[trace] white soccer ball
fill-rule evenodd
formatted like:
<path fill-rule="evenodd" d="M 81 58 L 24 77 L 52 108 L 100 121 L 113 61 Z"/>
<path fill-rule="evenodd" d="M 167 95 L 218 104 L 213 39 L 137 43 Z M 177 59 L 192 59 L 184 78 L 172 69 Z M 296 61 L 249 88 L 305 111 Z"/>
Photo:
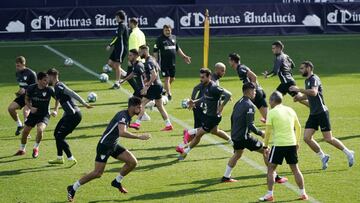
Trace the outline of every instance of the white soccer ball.
<path fill-rule="evenodd" d="M 107 82 L 109 80 L 109 76 L 105 73 L 101 73 L 103 74 L 100 74 L 99 78 L 100 82 Z"/>
<path fill-rule="evenodd" d="M 96 102 L 97 98 L 97 94 L 93 92 L 91 92 L 89 93 L 87 98 L 88 102 L 92 102 L 90 103 Z"/>
<path fill-rule="evenodd" d="M 72 66 L 74 62 L 73 61 L 71 58 L 66 58 L 64 62 L 64 65 L 67 66 Z"/>
<path fill-rule="evenodd" d="M 185 109 L 189 107 L 189 102 L 190 100 L 186 98 L 187 99 L 183 99 L 181 102 L 181 108 L 184 108 Z"/>
<path fill-rule="evenodd" d="M 104 73 L 108 73 L 112 72 L 112 68 L 107 64 L 106 63 L 103 67 L 103 71 Z"/>
<path fill-rule="evenodd" d="M 166 105 L 169 101 L 167 96 L 162 96 L 162 99 L 163 105 Z"/>

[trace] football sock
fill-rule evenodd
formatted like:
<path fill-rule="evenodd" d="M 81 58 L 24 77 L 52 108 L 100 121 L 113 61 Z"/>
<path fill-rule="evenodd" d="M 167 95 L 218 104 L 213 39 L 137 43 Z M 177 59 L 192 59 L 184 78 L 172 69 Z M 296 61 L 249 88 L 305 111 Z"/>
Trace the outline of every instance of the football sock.
<path fill-rule="evenodd" d="M 342 151 L 348 156 L 352 156 L 352 154 L 349 149 L 345 147 Z"/>
<path fill-rule="evenodd" d="M 79 181 L 76 181 L 73 185 L 73 189 L 76 191 L 81 185 Z"/>
<path fill-rule="evenodd" d="M 270 189 L 267 193 L 267 195 L 273 195 L 273 191 L 271 190 L 270 192 Z"/>
<path fill-rule="evenodd" d="M 171 124 L 170 119 L 166 119 L 165 122 L 166 127 L 167 126 L 171 126 Z"/>
<path fill-rule="evenodd" d="M 34 148 L 38 148 L 40 144 L 40 143 L 35 142 L 34 147 Z"/>
<path fill-rule="evenodd" d="M 194 129 L 189 129 L 188 132 L 190 135 L 195 135 L 197 133 L 197 129 L 196 128 Z"/>
<path fill-rule="evenodd" d="M 22 127 L 23 126 L 21 120 L 18 120 L 16 121 L 17 127 Z"/>
<path fill-rule="evenodd" d="M 301 189 L 300 188 L 300 193 L 301 195 L 305 195 L 306 194 L 305 189 L 305 188 Z"/>
<path fill-rule="evenodd" d="M 227 165 L 226 168 L 225 172 L 224 177 L 229 178 L 231 177 L 231 173 L 232 169 L 231 167 Z"/>
<path fill-rule="evenodd" d="M 57 156 L 57 160 L 58 158 L 60 160 L 64 158 L 61 156 Z"/>
<path fill-rule="evenodd" d="M 190 151 L 191 149 L 191 148 L 189 147 L 184 150 L 187 155 Z"/>
<path fill-rule="evenodd" d="M 320 158 L 321 159 L 325 157 L 325 155 L 323 151 L 321 149 L 320 152 L 317 153 L 317 154 Z"/>
<path fill-rule="evenodd" d="M 119 175 L 117 176 L 115 177 L 117 178 L 115 178 L 118 183 L 120 183 L 124 177 L 125 176 Z"/>
<path fill-rule="evenodd" d="M 141 124 L 141 120 L 139 119 L 138 118 L 135 122 L 135 123 L 140 124 Z"/>
<path fill-rule="evenodd" d="M 68 157 L 68 160 L 75 160 L 74 156 L 70 156 L 72 157 Z"/>
<path fill-rule="evenodd" d="M 20 150 L 23 150 L 24 151 L 26 147 L 26 144 L 20 144 Z"/>
<path fill-rule="evenodd" d="M 233 140 L 232 142 L 231 137 L 228 141 L 229 144 L 234 145 Z"/>

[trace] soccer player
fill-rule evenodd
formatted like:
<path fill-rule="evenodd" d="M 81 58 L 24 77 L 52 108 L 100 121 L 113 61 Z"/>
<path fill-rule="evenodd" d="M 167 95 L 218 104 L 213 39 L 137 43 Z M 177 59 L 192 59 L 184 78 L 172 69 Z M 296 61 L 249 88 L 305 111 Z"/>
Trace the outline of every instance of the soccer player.
<path fill-rule="evenodd" d="M 159 77 L 159 66 L 156 62 L 153 57 L 150 56 L 149 51 L 149 47 L 145 45 L 140 47 L 140 55 L 142 59 L 145 59 L 144 68 L 145 66 L 145 74 L 146 76 L 144 88 L 140 91 L 143 96 L 142 103 L 143 108 L 136 121 L 136 122 L 131 124 L 130 127 L 139 130 L 141 125 L 141 119 L 145 112 L 145 105 L 152 100 L 155 100 L 155 104 L 162 117 L 165 122 L 165 127 L 160 131 L 169 131 L 174 130 L 166 110 L 164 107 L 162 100 L 162 93 L 163 87 L 161 81 Z"/>
<path fill-rule="evenodd" d="M 126 14 L 123 10 L 118 10 L 115 16 L 116 20 L 118 23 L 118 27 L 116 33 L 116 35 L 111 42 L 106 48 L 107 51 L 110 51 L 111 47 L 114 47 L 108 61 L 108 65 L 114 69 L 115 69 L 116 78 L 114 84 L 111 88 L 116 89 L 120 88 L 120 76 L 127 73 L 121 68 L 121 64 L 126 56 L 126 55 L 128 51 L 128 45 L 129 41 L 128 40 L 129 36 L 128 33 L 128 29 L 124 23 Z"/>
<path fill-rule="evenodd" d="M 48 75 L 44 72 L 39 72 L 37 75 L 37 83 L 29 86 L 26 91 L 25 102 L 26 106 L 30 109 L 30 114 L 25 122 L 25 126 L 22 135 L 20 148 L 14 156 L 24 155 L 28 136 L 33 127 L 37 126 L 37 132 L 36 141 L 34 145 L 32 156 L 33 158 L 37 158 L 39 154 L 39 146 L 42 139 L 44 130 L 48 124 L 50 116 L 49 113 L 49 105 L 51 97 L 55 98 L 55 94 L 54 89 L 48 86 L 49 80 Z M 57 100 L 55 103 L 55 109 L 58 109 L 59 102 Z M 56 116 L 58 112 L 53 111 L 51 116 Z"/>
<path fill-rule="evenodd" d="M 283 97 L 281 93 L 277 91 L 271 94 L 269 101 L 271 109 L 268 113 L 264 142 L 264 148 L 268 147 L 270 137 L 272 134 L 273 145 L 270 152 L 267 176 L 267 180 L 268 190 L 267 194 L 258 199 L 261 201 L 274 201 L 273 193 L 275 180 L 274 173 L 277 166 L 282 164 L 284 157 L 292 172 L 294 174 L 295 180 L 300 190 L 300 196 L 299 200 L 308 200 L 308 197 L 305 191 L 303 176 L 298 166 L 298 158 L 297 151 L 299 147 L 299 142 L 301 131 L 301 127 L 297 115 L 293 109 L 282 104 Z"/>
<path fill-rule="evenodd" d="M 223 177 L 222 176 L 221 182 L 237 182 L 237 180 L 231 178 L 231 173 L 237 162 L 241 157 L 243 153 L 245 148 L 251 151 L 255 151 L 263 154 L 264 161 L 267 166 L 269 161 L 267 161 L 268 155 L 266 148 L 263 148 L 264 144 L 256 138 L 249 133 L 252 132 L 257 135 L 264 137 L 264 132 L 257 128 L 254 123 L 255 108 L 253 103 L 251 102 L 256 96 L 256 84 L 249 82 L 248 83 L 244 83 L 242 89 L 243 93 L 243 97 L 234 105 L 233 111 L 231 117 L 231 138 L 233 142 L 234 154 L 229 160 Z M 278 176 L 276 173 L 276 183 L 285 183 L 288 179 Z"/>
<path fill-rule="evenodd" d="M 229 54 L 229 63 L 232 68 L 236 71 L 241 81 L 243 81 L 243 84 L 250 82 L 256 84 L 256 95 L 254 99 L 252 99 L 252 101 L 259 110 L 263 118 L 261 119 L 262 123 L 266 121 L 266 115 L 268 110 L 267 107 L 268 106 L 266 102 L 266 95 L 264 91 L 258 82 L 257 77 L 257 75 L 249 68 L 245 65 L 240 63 L 240 55 L 236 53 L 233 53 Z"/>
<path fill-rule="evenodd" d="M 131 85 L 134 91 L 133 96 L 135 96 L 139 98 L 142 98 L 141 91 L 144 87 L 144 81 L 146 77 L 145 74 L 144 64 L 140 61 L 138 60 L 139 54 L 137 50 L 138 49 L 132 49 L 129 51 L 128 60 L 132 67 L 132 72 L 131 72 L 120 82 L 122 83 L 126 81 L 130 81 L 130 80 L 134 79 L 135 83 L 132 85 Z"/>
<path fill-rule="evenodd" d="M 191 62 L 191 57 L 187 56 L 182 50 L 178 44 L 175 35 L 172 35 L 172 28 L 168 25 L 163 25 L 163 34 L 157 38 L 156 42 L 154 46 L 154 55 L 158 62 L 161 68 L 162 76 L 165 77 L 164 81 L 165 85 L 164 86 L 167 93 L 168 98 L 169 102 L 172 98 L 171 89 L 171 84 L 175 79 L 175 62 L 176 54 L 180 55 L 184 59 L 185 63 L 190 64 Z"/>
<path fill-rule="evenodd" d="M 221 121 L 223 108 L 231 98 L 231 93 L 219 86 L 217 86 L 215 82 L 211 81 L 211 71 L 207 69 L 203 68 L 200 71 L 200 77 L 201 81 L 205 88 L 204 91 L 204 95 L 202 98 L 195 100 L 189 100 L 189 110 L 195 107 L 196 103 L 203 102 L 203 109 L 204 117 L 202 121 L 202 127 L 188 130 L 184 130 L 184 137 L 194 136 L 194 139 L 189 143 L 185 145 L 176 147 L 176 151 L 180 153 L 179 160 L 183 160 L 187 155 L 200 141 L 202 137 L 205 133 L 211 133 L 218 136 L 232 144 L 231 138 L 223 130 L 218 129 L 218 125 Z M 222 97 L 224 98 L 222 102 Z"/>
<path fill-rule="evenodd" d="M 78 108 L 74 101 L 75 99 L 87 108 L 92 108 L 92 106 L 85 102 L 77 93 L 72 90 L 59 80 L 59 72 L 54 68 L 47 70 L 47 74 L 49 75 L 49 85 L 54 85 L 55 96 L 61 105 L 64 111 L 63 116 L 58 123 L 54 131 L 54 136 L 56 141 L 57 153 L 57 158 L 53 160 L 49 160 L 48 163 L 53 164 L 64 164 L 63 151 L 64 151 L 71 166 L 76 165 L 77 161 L 72 154 L 69 146 L 65 139 L 76 127 L 80 122 L 82 118 L 79 106 Z M 56 113 L 59 109 L 55 109 Z"/>
<path fill-rule="evenodd" d="M 121 161 L 126 162 L 120 170 L 120 174 L 111 182 L 111 186 L 115 187 L 122 193 L 127 193 L 127 190 L 123 187 L 121 183 L 125 176 L 131 172 L 135 168 L 137 164 L 137 160 L 133 154 L 122 146 L 118 144 L 118 140 L 122 137 L 134 139 L 147 140 L 152 136 L 149 134 L 136 135 L 132 133 L 127 131 L 128 126 L 132 117 L 139 114 L 141 110 L 141 99 L 137 97 L 131 97 L 128 101 L 128 109 L 117 112 L 108 125 L 99 142 L 96 149 L 97 153 L 95 160 L 95 167 L 93 171 L 87 174 L 74 183 L 75 184 L 67 186 L 68 200 L 73 201 L 75 196 L 75 192 L 79 189 L 79 187 L 94 179 L 101 177 L 104 171 L 107 161 L 110 156 Z"/>
<path fill-rule="evenodd" d="M 15 135 L 19 135 L 24 127 L 16 111 L 23 108 L 23 110 L 24 122 L 25 122 L 28 116 L 30 111 L 29 110 L 25 104 L 25 100 L 26 90 L 28 86 L 33 84 L 36 83 L 36 73 L 32 70 L 31 69 L 26 67 L 26 61 L 25 57 L 21 56 L 17 56 L 15 60 L 16 70 L 16 79 L 19 85 L 19 90 L 15 93 L 16 97 L 13 102 L 11 102 L 8 108 L 8 111 L 10 115 L 16 123 L 17 124 L 17 128 L 15 132 Z"/>
<path fill-rule="evenodd" d="M 310 110 L 310 114 L 306 123 L 305 127 L 304 136 L 304 140 L 315 153 L 320 157 L 322 164 L 322 169 L 325 170 L 328 166 L 329 155 L 324 153 L 320 146 L 313 138 L 315 131 L 317 131 L 319 126 L 323 135 L 324 140 L 338 149 L 343 151 L 346 155 L 348 160 L 349 168 L 353 165 L 355 160 L 354 157 L 354 151 L 348 149 L 341 141 L 334 137 L 332 135 L 328 109 L 325 105 L 323 97 L 323 90 L 321 82 L 319 77 L 313 73 L 314 67 L 311 61 L 304 61 L 300 67 L 300 71 L 303 77 L 306 77 L 305 82 L 305 89 L 302 89 L 296 86 L 289 87 L 291 91 L 298 92 L 302 93 L 303 95 L 294 97 L 294 101 L 304 101 L 308 103 Z"/>
<path fill-rule="evenodd" d="M 262 74 L 267 78 L 271 77 L 275 75 L 278 75 L 281 83 L 279 85 L 276 90 L 280 92 L 284 95 L 288 94 L 287 93 L 293 97 L 294 97 L 299 93 L 289 90 L 289 87 L 292 86 L 296 85 L 295 81 L 293 77 L 292 70 L 295 66 L 294 62 L 293 61 L 288 55 L 283 52 L 284 48 L 284 46 L 282 42 L 281 41 L 277 41 L 272 44 L 272 51 L 275 56 L 273 68 L 274 69 L 270 72 L 266 71 Z M 303 102 L 301 102 L 302 104 L 307 105 L 307 103 Z"/>

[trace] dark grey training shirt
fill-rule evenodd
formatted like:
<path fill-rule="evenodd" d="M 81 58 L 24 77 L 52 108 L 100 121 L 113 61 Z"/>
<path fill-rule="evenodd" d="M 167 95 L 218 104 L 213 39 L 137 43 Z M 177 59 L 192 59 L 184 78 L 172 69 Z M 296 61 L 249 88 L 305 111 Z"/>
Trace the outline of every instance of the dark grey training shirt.
<path fill-rule="evenodd" d="M 35 115 L 43 116 L 49 114 L 49 110 L 50 108 L 49 104 L 50 104 L 51 97 L 55 98 L 55 93 L 53 88 L 51 87 L 46 87 L 42 89 L 39 89 L 37 84 L 31 84 L 27 89 L 26 94 L 29 98 L 30 102 L 32 106 L 33 107 L 37 108 Z"/>
<path fill-rule="evenodd" d="M 28 86 L 33 84 L 36 83 L 36 73 L 32 70 L 28 68 L 25 68 L 25 69 L 21 71 L 17 71 L 16 74 L 16 79 L 18 83 L 20 88 L 28 89 L 27 88 Z"/>
<path fill-rule="evenodd" d="M 81 103 L 81 104 L 85 105 L 86 103 L 79 95 L 68 87 L 63 83 L 59 81 L 59 82 L 56 83 L 54 87 L 55 91 L 55 96 L 57 100 L 59 100 L 60 103 L 65 113 L 65 114 L 70 115 L 74 114 L 80 110 L 77 106 L 74 101 L 74 99 Z"/>
<path fill-rule="evenodd" d="M 273 69 L 270 74 L 276 75 L 274 74 L 277 74 L 278 75 L 281 82 L 281 83 L 285 84 L 291 81 L 295 81 L 294 80 L 292 73 L 292 69 L 296 66 L 295 65 L 292 59 L 286 54 L 282 52 L 278 55 L 277 54 L 274 60 L 274 64 Z"/>
<path fill-rule="evenodd" d="M 310 110 L 310 114 L 313 115 L 319 114 L 328 110 L 328 108 L 326 107 L 324 102 L 322 90 L 323 90 L 322 85 L 320 79 L 317 75 L 313 74 L 312 76 L 305 80 L 305 85 L 306 89 L 312 89 L 312 87 L 318 87 L 318 92 L 316 96 L 307 96 L 309 102 Z"/>
<path fill-rule="evenodd" d="M 125 110 L 118 112 L 113 118 L 108 125 L 101 138 L 99 142 L 106 145 L 112 146 L 117 144 L 119 139 L 119 131 L 118 126 L 119 124 L 123 124 L 127 126 L 130 124 L 131 120 L 131 118 L 128 112 L 128 110 Z"/>
<path fill-rule="evenodd" d="M 229 101 L 231 97 L 231 93 L 228 91 L 217 85 L 216 84 L 215 82 L 211 81 L 208 85 L 204 87 L 204 95 L 201 100 L 203 103 L 203 113 L 209 116 L 218 116 L 217 114 L 218 108 L 221 102 L 221 97 L 224 96 L 224 101 L 222 101 L 226 104 Z"/>

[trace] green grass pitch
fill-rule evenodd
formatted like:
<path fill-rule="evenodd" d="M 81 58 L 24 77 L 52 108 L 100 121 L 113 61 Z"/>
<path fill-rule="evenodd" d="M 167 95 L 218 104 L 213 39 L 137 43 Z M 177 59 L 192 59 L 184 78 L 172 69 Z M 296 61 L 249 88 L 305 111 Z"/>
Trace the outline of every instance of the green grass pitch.
<path fill-rule="evenodd" d="M 117 111 L 126 108 L 127 95 L 119 90 L 108 90 L 110 84 L 98 82 L 97 78 L 76 66 L 63 67 L 63 58 L 46 49 L 43 45 L 47 45 L 72 58 L 95 72 L 100 73 L 110 53 L 105 51 L 105 46 L 108 40 L 69 40 L 64 41 L 10 42 L 0 42 L 0 96 L 0 202 L 66 202 L 66 186 L 73 183 L 83 175 L 93 169 L 97 143 L 108 122 Z M 193 87 L 199 82 L 198 71 L 202 63 L 202 38 L 180 38 L 179 43 L 183 50 L 192 57 L 192 65 L 187 65 L 179 58 L 177 62 L 177 78 L 173 85 L 173 101 L 166 106 L 168 113 L 172 115 L 175 130 L 171 132 L 159 132 L 164 124 L 158 111 L 147 111 L 153 120 L 143 123 L 140 132 L 150 132 L 153 138 L 147 141 L 121 139 L 121 144 L 130 150 L 138 158 L 139 166 L 123 180 L 123 184 L 130 192 L 124 196 L 110 186 L 111 180 L 117 175 L 122 163 L 110 158 L 103 177 L 85 185 L 78 190 L 75 201 L 82 202 L 254 202 L 266 192 L 266 176 L 261 155 L 257 153 L 244 152 L 245 158 L 239 161 L 232 174 L 240 182 L 227 184 L 223 184 L 219 182 L 231 153 L 231 146 L 216 137 L 209 135 L 189 155 L 185 161 L 177 162 L 176 157 L 175 146 L 180 143 L 184 126 L 193 126 L 192 112 L 180 108 L 180 101 L 190 96 Z M 360 72 L 359 59 L 360 35 L 324 35 L 318 36 L 231 37 L 211 38 L 209 65 L 221 61 L 228 65 L 227 56 L 230 52 L 238 52 L 241 56 L 241 61 L 252 69 L 258 76 L 259 81 L 268 95 L 276 88 L 279 82 L 277 76 L 266 80 L 260 76 L 262 71 L 272 66 L 273 56 L 271 52 L 271 43 L 275 40 L 282 40 L 285 45 L 285 52 L 291 56 L 297 65 L 304 60 L 312 60 L 315 65 L 315 71 L 323 81 L 325 102 L 330 111 L 333 134 L 356 152 L 356 164 L 348 169 L 346 155 L 323 141 L 319 131 L 315 135 L 324 151 L 332 156 L 327 171 L 322 171 L 319 159 L 302 140 L 299 153 L 299 165 L 304 175 L 306 188 L 313 201 L 324 202 L 360 202 L 360 167 L 358 158 L 360 142 Z M 7 107 L 14 98 L 14 93 L 18 88 L 15 81 L 15 57 L 19 55 L 24 55 L 27 59 L 28 66 L 36 71 L 46 70 L 51 67 L 57 67 L 61 71 L 60 79 L 85 98 L 91 90 L 99 95 L 93 109 L 82 109 L 83 119 L 79 126 L 67 139 L 75 156 L 80 163 L 70 169 L 65 166 L 50 166 L 47 161 L 56 157 L 56 151 L 53 130 L 61 115 L 51 119 L 40 147 L 40 156 L 36 159 L 30 158 L 36 130 L 31 131 L 32 138 L 27 145 L 28 152 L 25 156 L 17 157 L 12 156 L 19 147 L 20 137 L 13 136 L 16 126 L 8 114 Z M 226 75 L 221 81 L 221 85 L 233 93 L 233 99 L 225 108 L 220 128 L 230 132 L 230 116 L 233 105 L 241 96 L 241 83 L 232 69 L 228 67 Z M 279 174 L 288 176 L 290 185 L 276 185 L 274 194 L 277 201 L 282 202 L 296 201 L 298 194 L 289 188 L 296 185 L 289 168 L 284 165 L 277 168 Z M 285 104 L 295 108 L 303 127 L 310 111 L 298 103 L 293 103 L 291 97 L 285 95 Z M 298 85 L 304 87 L 304 80 L 295 68 L 294 73 Z M 259 114 L 257 113 L 256 124 L 264 128 L 259 121 Z M 130 86 L 126 83 L 122 88 L 130 91 Z M 149 39 L 150 44 L 153 45 L 153 39 Z M 113 73 L 109 77 L 115 79 Z"/>

